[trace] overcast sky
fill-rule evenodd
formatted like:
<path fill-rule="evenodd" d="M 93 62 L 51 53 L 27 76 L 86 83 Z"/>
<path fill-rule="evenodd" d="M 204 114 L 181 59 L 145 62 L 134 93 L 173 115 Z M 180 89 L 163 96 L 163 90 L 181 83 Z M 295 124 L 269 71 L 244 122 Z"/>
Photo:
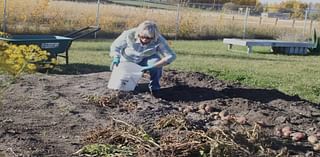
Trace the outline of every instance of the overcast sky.
<path fill-rule="evenodd" d="M 286 0 L 260 0 L 260 2 L 264 3 L 268 3 L 266 2 L 270 3 L 274 3 L 284 1 Z M 312 3 L 320 3 L 320 0 L 299 0 L 302 2 L 307 3 L 311 2 Z"/>

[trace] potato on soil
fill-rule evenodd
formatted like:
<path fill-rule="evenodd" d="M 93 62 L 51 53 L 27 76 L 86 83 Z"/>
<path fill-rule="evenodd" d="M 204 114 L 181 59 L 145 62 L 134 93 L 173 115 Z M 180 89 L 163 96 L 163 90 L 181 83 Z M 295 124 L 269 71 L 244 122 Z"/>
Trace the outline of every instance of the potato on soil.
<path fill-rule="evenodd" d="M 316 151 L 320 151 L 320 143 L 315 144 L 313 145 L 313 149 Z"/>
<path fill-rule="evenodd" d="M 198 107 L 199 110 L 204 109 L 206 109 L 204 108 L 208 105 L 206 104 L 200 104 Z"/>
<path fill-rule="evenodd" d="M 301 132 L 296 132 L 289 135 L 291 136 L 293 141 L 300 141 L 304 139 L 305 138 L 305 134 Z"/>
<path fill-rule="evenodd" d="M 219 115 L 222 119 L 224 117 L 228 115 L 229 115 L 228 111 L 224 110 L 220 112 Z"/>
<path fill-rule="evenodd" d="M 281 130 L 283 137 L 285 137 L 285 138 L 289 137 L 292 132 L 292 131 L 291 127 L 287 126 L 285 128 L 284 126 Z"/>
<path fill-rule="evenodd" d="M 193 111 L 193 107 L 191 106 L 187 106 L 183 111 L 183 113 L 188 113 Z"/>
<path fill-rule="evenodd" d="M 318 138 L 316 136 L 312 135 L 309 135 L 311 136 L 307 136 L 309 137 L 307 138 L 310 143 L 313 144 L 317 143 L 318 142 Z"/>
<path fill-rule="evenodd" d="M 199 113 L 203 115 L 207 114 L 205 113 L 207 112 L 203 109 L 198 110 Z"/>
<path fill-rule="evenodd" d="M 228 115 L 220 118 L 222 119 L 220 120 L 229 121 L 233 119 L 233 117 L 229 115 Z"/>
<path fill-rule="evenodd" d="M 214 109 L 215 108 L 211 105 L 207 105 L 204 109 L 205 111 L 209 113 L 213 111 Z"/>
<path fill-rule="evenodd" d="M 247 120 L 244 116 L 238 116 L 240 117 L 236 117 L 235 120 L 237 123 L 242 124 L 246 124 Z"/>
<path fill-rule="evenodd" d="M 275 135 L 281 137 L 283 136 L 282 131 L 282 129 L 280 128 L 275 128 Z"/>

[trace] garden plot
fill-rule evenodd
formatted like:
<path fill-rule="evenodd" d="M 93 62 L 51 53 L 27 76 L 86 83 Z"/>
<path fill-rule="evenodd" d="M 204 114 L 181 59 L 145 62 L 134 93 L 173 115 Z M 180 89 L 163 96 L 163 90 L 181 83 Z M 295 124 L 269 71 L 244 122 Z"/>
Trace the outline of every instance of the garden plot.
<path fill-rule="evenodd" d="M 9 87 L 2 95 L 0 113 L 0 156 L 81 156 L 92 155 L 102 156 L 106 154 L 112 154 L 121 156 L 200 156 L 204 154 L 216 156 L 280 156 L 295 155 L 320 156 L 318 139 L 320 135 L 320 112 L 319 105 L 311 103 L 296 96 L 290 96 L 273 89 L 255 89 L 236 84 L 228 83 L 200 73 L 193 73 L 174 71 L 165 71 L 162 80 L 163 89 L 153 97 L 145 89 L 147 77 L 143 79 L 135 92 L 129 93 L 118 92 L 107 89 L 110 72 L 104 72 L 78 75 L 36 74 L 24 76 Z"/>

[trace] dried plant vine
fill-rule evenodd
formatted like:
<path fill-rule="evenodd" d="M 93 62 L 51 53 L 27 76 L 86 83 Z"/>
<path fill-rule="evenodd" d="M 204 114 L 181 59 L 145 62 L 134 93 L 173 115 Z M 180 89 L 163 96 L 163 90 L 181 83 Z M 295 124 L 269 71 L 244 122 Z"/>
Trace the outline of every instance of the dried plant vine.
<path fill-rule="evenodd" d="M 276 155 L 274 152 L 270 152 L 268 148 L 264 148 L 262 142 L 259 138 L 262 138 L 261 132 L 261 128 L 257 125 L 248 128 L 236 123 L 233 125 L 239 125 L 240 130 L 234 131 L 216 126 L 217 127 L 212 127 L 205 131 L 203 130 L 187 129 L 189 128 L 193 128 L 187 125 L 191 125 L 188 121 L 182 114 L 174 115 L 175 114 L 162 117 L 153 124 L 155 124 L 153 128 L 160 131 L 166 129 L 166 133 L 161 135 L 158 137 L 153 137 L 149 134 L 141 127 L 136 126 L 121 120 L 111 117 L 111 126 L 104 129 L 98 129 L 90 134 L 85 140 L 91 146 L 100 147 L 112 148 L 118 151 L 109 151 L 109 155 L 123 153 L 128 153 L 128 149 L 132 156 L 143 156 L 147 155 L 156 156 L 175 156 L 179 157 L 192 156 L 208 156 L 212 157 L 217 156 L 232 156 L 235 154 L 241 154 L 245 156 L 255 155 L 258 153 L 263 156 Z M 85 154 L 85 147 L 77 152 L 80 153 Z M 104 146 L 95 145 L 102 142 Z"/>

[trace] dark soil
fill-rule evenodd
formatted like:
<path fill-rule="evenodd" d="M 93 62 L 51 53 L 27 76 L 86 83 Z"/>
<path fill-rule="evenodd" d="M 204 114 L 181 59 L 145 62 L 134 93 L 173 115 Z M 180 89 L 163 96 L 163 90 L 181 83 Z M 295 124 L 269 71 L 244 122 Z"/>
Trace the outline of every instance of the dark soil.
<path fill-rule="evenodd" d="M 152 152 L 143 152 L 150 155 L 144 156 L 200 156 L 199 149 L 208 152 L 208 140 L 203 140 L 197 143 L 198 139 L 209 136 L 208 131 L 219 128 L 222 138 L 216 138 L 218 144 L 224 144 L 222 139 L 230 139 L 222 134 L 227 134 L 234 139 L 229 141 L 236 149 L 227 150 L 225 145 L 224 150 L 213 156 L 273 156 L 277 155 L 284 156 L 298 155 L 303 156 L 320 156 L 320 151 L 313 151 L 313 145 L 307 141 L 307 136 L 320 134 L 320 108 L 318 104 L 311 103 L 296 96 L 290 96 L 273 89 L 258 89 L 246 87 L 241 85 L 228 83 L 200 73 L 192 73 L 173 71 L 165 71 L 162 80 L 162 90 L 152 96 L 146 89 L 147 76 L 142 80 L 134 92 L 125 93 L 107 89 L 108 80 L 110 72 L 75 75 L 37 74 L 27 75 L 18 80 L 2 93 L 0 108 L 0 157 L 7 156 L 83 156 L 79 150 L 88 144 L 111 142 L 116 145 L 116 140 L 110 141 L 111 135 L 105 135 L 116 131 L 114 119 L 142 129 L 156 141 L 162 148 Z M 293 141 L 290 136 L 286 137 L 278 130 L 286 126 L 292 127 L 292 132 L 298 132 L 305 133 L 305 137 L 298 141 Z M 256 130 L 251 135 L 256 132 L 260 135 L 250 144 L 249 136 L 242 136 L 244 132 L 250 133 L 255 126 Z M 188 148 L 182 149 L 183 142 L 192 144 L 196 148 Z M 164 123 L 160 121 L 171 116 L 174 121 Z M 201 110 L 202 106 L 211 106 L 206 110 Z M 169 148 L 171 142 L 175 142 L 178 144 Z M 189 135 L 201 135 L 201 137 L 194 138 Z M 141 152 L 133 156 L 143 156 Z M 100 139 L 97 135 L 106 137 Z M 178 140 L 181 134 L 182 140 Z M 164 138 L 168 141 L 163 143 Z M 181 121 L 177 121 L 180 117 Z"/>

